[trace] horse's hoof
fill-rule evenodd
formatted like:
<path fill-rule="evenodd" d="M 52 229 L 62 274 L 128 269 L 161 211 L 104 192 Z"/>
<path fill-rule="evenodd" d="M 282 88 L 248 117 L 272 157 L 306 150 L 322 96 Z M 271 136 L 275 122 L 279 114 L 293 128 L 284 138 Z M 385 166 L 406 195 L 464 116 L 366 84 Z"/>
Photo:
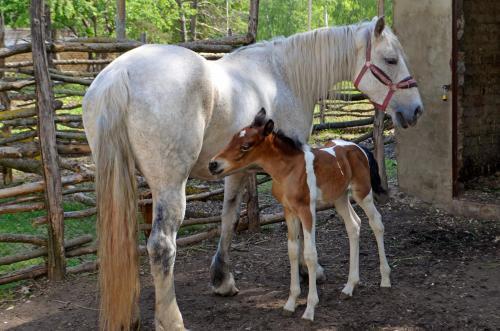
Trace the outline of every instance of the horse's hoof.
<path fill-rule="evenodd" d="M 317 283 L 322 283 L 326 281 L 326 276 L 324 270 L 324 268 L 322 266 L 318 265 L 318 268 L 316 273 L 316 277 Z"/>
<path fill-rule="evenodd" d="M 236 295 L 239 291 L 240 290 L 236 287 L 233 275 L 230 272 L 228 279 L 218 286 L 217 287 L 213 286 L 212 287 L 213 292 L 217 295 L 224 296 L 229 297 L 227 296 L 232 296 Z"/>
<path fill-rule="evenodd" d="M 340 296 L 341 300 L 348 300 L 352 298 L 352 294 L 347 294 L 343 292 L 341 292 Z"/>
<path fill-rule="evenodd" d="M 294 313 L 295 312 L 284 308 L 282 311 L 282 315 L 286 317 L 290 317 L 293 316 Z"/>
<path fill-rule="evenodd" d="M 233 285 L 232 287 L 224 288 L 218 287 L 220 288 L 212 288 L 214 293 L 214 294 L 225 297 L 229 297 L 237 295 L 239 291 L 240 290 Z"/>

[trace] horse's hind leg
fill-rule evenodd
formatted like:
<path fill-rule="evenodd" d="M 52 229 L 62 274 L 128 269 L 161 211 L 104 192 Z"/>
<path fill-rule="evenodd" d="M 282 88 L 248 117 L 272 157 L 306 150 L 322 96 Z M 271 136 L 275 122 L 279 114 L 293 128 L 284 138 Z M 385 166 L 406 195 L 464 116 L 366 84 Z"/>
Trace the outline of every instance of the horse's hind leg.
<path fill-rule="evenodd" d="M 341 197 L 333 202 L 337 212 L 343 219 L 348 234 L 350 250 L 349 274 L 347 283 L 342 291 L 342 293 L 350 297 L 353 293 L 355 287 L 359 281 L 359 246 L 360 224 L 349 207 L 350 204 L 347 192 Z"/>
<path fill-rule="evenodd" d="M 235 224 L 239 217 L 239 212 L 241 204 L 243 184 L 247 174 L 243 173 L 239 173 L 225 178 L 224 197 L 222 215 L 221 234 L 217 251 L 213 258 L 210 270 L 212 286 L 214 293 L 221 295 L 228 296 L 235 295 L 238 291 L 235 284 L 234 278 L 230 270 L 230 264 L 229 251 Z"/>
<path fill-rule="evenodd" d="M 166 187 L 162 187 L 160 191 L 153 193 L 153 220 L 152 231 L 147 243 L 147 247 L 150 259 L 151 271 L 154 279 L 155 289 L 155 322 L 156 330 L 184 330 L 183 320 L 177 304 L 175 296 L 173 271 L 176 253 L 176 237 L 178 229 L 184 217 L 186 204 L 185 199 L 185 189 L 186 179 L 178 185 L 171 185 Z"/>
<path fill-rule="evenodd" d="M 362 199 L 357 199 L 355 198 L 357 202 L 366 214 L 369 220 L 369 224 L 375 236 L 378 248 L 380 263 L 381 282 L 380 285 L 382 287 L 391 287 L 390 276 L 390 272 L 391 270 L 387 261 L 384 244 L 384 226 L 382 222 L 380 213 L 379 213 L 374 204 L 372 192 L 370 191 L 368 195 Z"/>

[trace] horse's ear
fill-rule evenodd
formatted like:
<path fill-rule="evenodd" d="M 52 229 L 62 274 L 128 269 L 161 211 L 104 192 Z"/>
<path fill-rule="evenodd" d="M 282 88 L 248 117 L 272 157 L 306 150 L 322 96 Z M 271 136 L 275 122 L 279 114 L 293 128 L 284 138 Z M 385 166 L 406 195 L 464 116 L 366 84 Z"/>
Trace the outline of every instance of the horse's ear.
<path fill-rule="evenodd" d="M 267 117 L 266 111 L 264 108 L 260 108 L 262 109 L 257 113 L 251 126 L 254 127 L 259 127 L 264 125 L 265 123 L 266 115 Z"/>
<path fill-rule="evenodd" d="M 272 133 L 274 128 L 274 121 L 271 119 L 270 118 L 264 126 L 263 135 L 266 136 Z"/>
<path fill-rule="evenodd" d="M 377 19 L 377 20 L 374 31 L 374 34 L 376 38 L 380 37 L 381 34 L 385 27 L 385 21 L 384 16 L 382 16 Z"/>

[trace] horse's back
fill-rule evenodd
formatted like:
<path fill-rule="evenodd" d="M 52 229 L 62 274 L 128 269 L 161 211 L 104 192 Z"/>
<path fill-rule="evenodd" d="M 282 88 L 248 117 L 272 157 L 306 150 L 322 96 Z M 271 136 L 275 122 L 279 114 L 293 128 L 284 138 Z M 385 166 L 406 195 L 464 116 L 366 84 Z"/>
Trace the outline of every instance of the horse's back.
<path fill-rule="evenodd" d="M 124 119 L 130 142 L 136 161 L 152 182 L 166 175 L 157 169 L 165 168 L 178 177 L 185 176 L 196 160 L 201 148 L 204 132 L 212 112 L 213 92 L 210 70 L 206 60 L 194 52 L 178 46 L 158 45 L 144 45 L 120 56 L 101 72 L 91 85 L 84 99 L 84 124 L 92 148 L 98 136 L 97 125 L 101 119 L 112 116 Z M 177 165 L 175 172 L 161 164 L 166 161 Z"/>

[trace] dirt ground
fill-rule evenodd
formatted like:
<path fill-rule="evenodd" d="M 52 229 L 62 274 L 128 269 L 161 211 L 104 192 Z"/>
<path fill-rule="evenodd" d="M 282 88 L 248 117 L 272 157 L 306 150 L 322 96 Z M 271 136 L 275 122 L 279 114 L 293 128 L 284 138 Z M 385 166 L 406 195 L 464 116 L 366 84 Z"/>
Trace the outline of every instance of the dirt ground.
<path fill-rule="evenodd" d="M 319 213 L 317 242 L 320 261 L 326 270 L 327 280 L 319 285 L 320 300 L 313 325 L 299 319 L 305 308 L 306 285 L 302 284 L 300 305 L 293 317 L 284 317 L 281 312 L 288 294 L 289 274 L 285 229 L 283 225 L 276 225 L 265 229 L 262 233 L 238 235 L 232 246 L 233 268 L 240 293 L 236 296 L 227 298 L 212 295 L 209 286 L 208 266 L 215 249 L 215 240 L 194 247 L 181 249 L 178 253 L 175 272 L 177 298 L 187 327 L 192 330 L 479 330 L 500 330 L 500 221 L 481 221 L 453 217 L 420 202 L 398 193 L 388 205 L 380 207 L 386 227 L 386 248 L 392 269 L 392 289 L 379 289 L 378 259 L 375 242 L 365 217 L 361 235 L 360 265 L 361 283 L 350 300 L 341 300 L 340 291 L 347 279 L 348 265 L 348 244 L 345 229 L 333 211 Z M 19 289 L 18 298 L 0 304 L 0 330 L 94 330 L 97 325 L 97 294 L 95 273 L 74 277 L 50 287 L 45 280 L 33 281 Z M 142 271 L 142 330 L 152 330 L 154 314 L 154 291 L 147 261 L 144 260 Z"/>

